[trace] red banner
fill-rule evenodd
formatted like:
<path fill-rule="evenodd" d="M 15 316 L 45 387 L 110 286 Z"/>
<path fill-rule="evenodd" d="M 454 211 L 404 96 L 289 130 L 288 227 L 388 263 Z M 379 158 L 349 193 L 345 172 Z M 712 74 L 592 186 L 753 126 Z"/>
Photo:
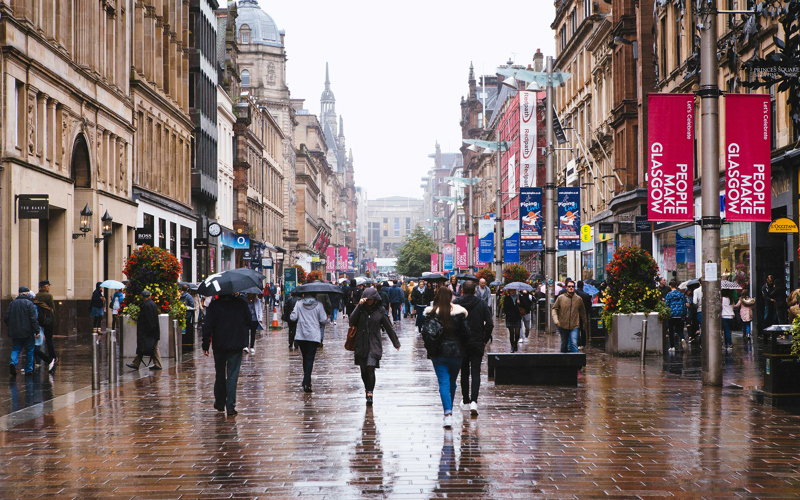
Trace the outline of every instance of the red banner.
<path fill-rule="evenodd" d="M 335 271 L 336 267 L 336 262 L 335 247 L 329 246 L 326 250 L 326 271 L 329 272 Z"/>
<path fill-rule="evenodd" d="M 439 272 L 439 267 L 438 269 L 439 261 L 439 254 L 437 253 L 432 253 L 431 256 L 431 273 L 435 273 Z"/>
<path fill-rule="evenodd" d="M 693 221 L 693 212 L 694 132 L 694 94 L 660 93 L 653 93 L 648 95 L 648 221 Z"/>
<path fill-rule="evenodd" d="M 337 267 L 337 271 L 347 271 L 348 255 L 348 247 L 339 247 L 338 252 Z"/>
<path fill-rule="evenodd" d="M 771 177 L 770 96 L 766 94 L 736 94 L 732 93 L 725 96 L 726 176 L 725 219 L 729 221 L 762 222 L 771 220 Z"/>
<path fill-rule="evenodd" d="M 456 235 L 456 245 L 455 268 L 468 268 L 468 235 Z"/>

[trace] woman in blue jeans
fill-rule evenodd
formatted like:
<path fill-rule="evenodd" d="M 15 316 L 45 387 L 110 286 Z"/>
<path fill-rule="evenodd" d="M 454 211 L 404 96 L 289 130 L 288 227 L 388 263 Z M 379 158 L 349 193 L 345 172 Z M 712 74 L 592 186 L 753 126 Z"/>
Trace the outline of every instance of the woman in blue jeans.
<path fill-rule="evenodd" d="M 451 304 L 452 292 L 447 287 L 440 287 L 437 291 L 432 306 L 427 307 L 423 312 L 427 322 L 435 317 L 443 327 L 442 340 L 428 351 L 428 356 L 431 360 L 438 380 L 439 391 L 443 406 L 444 414 L 443 427 L 448 428 L 452 427 L 453 402 L 456 394 L 456 382 L 466 350 L 465 345 L 469 335 L 466 319 L 467 315 L 467 310 L 456 304 Z"/>

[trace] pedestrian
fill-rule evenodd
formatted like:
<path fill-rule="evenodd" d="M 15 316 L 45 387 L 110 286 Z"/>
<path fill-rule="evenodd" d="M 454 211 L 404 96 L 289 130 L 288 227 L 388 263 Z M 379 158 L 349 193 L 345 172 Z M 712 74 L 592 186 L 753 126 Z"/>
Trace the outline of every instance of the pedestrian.
<path fill-rule="evenodd" d="M 289 349 L 297 348 L 297 345 L 295 341 L 297 322 L 298 321 L 290 319 L 291 314 L 299 300 L 297 296 L 291 294 L 284 304 L 282 320 L 286 322 L 288 326 L 289 345 Z"/>
<path fill-rule="evenodd" d="M 120 327 L 122 326 L 121 321 L 119 317 L 119 313 L 123 302 L 125 298 L 125 294 L 123 293 L 121 289 L 117 289 L 112 296 L 111 300 L 112 314 L 112 324 L 111 329 L 116 331 L 118 321 Z M 38 301 L 38 294 L 37 299 Z"/>
<path fill-rule="evenodd" d="M 502 302 L 503 302 L 502 308 L 505 316 L 506 326 L 509 332 L 509 339 L 511 346 L 511 352 L 513 353 L 519 350 L 518 344 L 520 340 L 520 334 L 522 319 L 524 311 L 519 302 L 519 298 L 515 289 L 510 289 L 504 294 Z"/>
<path fill-rule="evenodd" d="M 315 296 L 316 300 L 322 304 L 328 320 L 330 319 L 332 312 L 332 305 L 331 300 L 327 293 L 317 293 Z M 324 338 L 325 330 L 325 322 L 321 322 L 319 325 L 320 333 L 319 348 L 323 347 Z"/>
<path fill-rule="evenodd" d="M 490 303 L 492 293 L 489 287 L 488 287 L 484 278 L 479 279 L 479 285 L 476 289 L 475 296 L 484 302 L 487 306 L 487 307 L 491 308 L 491 301 Z"/>
<path fill-rule="evenodd" d="M 160 339 L 160 330 L 158 306 L 151 297 L 151 292 L 146 289 L 141 292 L 141 297 L 145 300 L 141 303 L 137 325 L 137 345 L 141 345 L 144 341 L 144 338 L 150 338 L 155 340 L 154 350 L 151 356 L 154 365 L 149 368 L 152 370 L 162 370 L 162 361 L 159 350 L 158 342 Z M 125 365 L 137 371 L 144 355 L 138 347 L 137 352 L 135 357 L 131 363 Z"/>
<path fill-rule="evenodd" d="M 263 321 L 263 311 L 261 302 L 256 294 L 247 293 L 246 300 L 248 308 L 248 315 L 249 321 L 248 325 L 249 333 L 249 347 L 245 344 L 243 351 L 250 354 L 255 354 L 256 351 L 254 347 L 256 334 L 258 329 L 264 330 Z"/>
<path fill-rule="evenodd" d="M 752 320 L 754 316 L 753 311 L 753 307 L 755 303 L 755 299 L 750 296 L 749 291 L 745 289 L 742 293 L 737 303 L 733 308 L 740 308 L 740 318 L 742 322 L 743 330 L 743 338 L 746 340 L 750 340 L 751 336 Z"/>
<path fill-rule="evenodd" d="M 683 337 L 684 319 L 687 314 L 688 301 L 685 295 L 677 289 L 678 285 L 677 280 L 672 280 L 669 284 L 671 290 L 665 297 L 665 302 L 671 313 L 668 323 L 668 333 L 670 346 L 668 352 L 675 352 L 677 341 L 680 337 L 680 342 L 684 351 L 687 346 L 686 341 Z"/>
<path fill-rule="evenodd" d="M 96 287 L 92 294 L 89 309 L 92 320 L 93 333 L 101 333 L 101 323 L 104 313 L 104 298 L 101 286 L 101 282 L 97 282 Z"/>
<path fill-rule="evenodd" d="M 764 303 L 764 313 L 762 329 L 766 329 L 768 327 L 779 323 L 777 313 L 776 300 L 778 300 L 778 294 L 773 275 L 767 275 L 766 282 L 761 288 L 761 292 Z"/>
<path fill-rule="evenodd" d="M 722 316 L 722 325 L 724 336 L 724 343 L 723 348 L 728 349 L 732 349 L 731 324 L 735 316 L 731 298 L 731 290 L 721 290 L 721 298 L 722 306 L 721 310 Z"/>
<path fill-rule="evenodd" d="M 338 312 L 341 307 L 341 295 L 335 294 L 331 296 L 333 297 L 329 297 L 331 304 L 331 321 L 334 326 L 337 324 L 337 320 Z"/>
<path fill-rule="evenodd" d="M 476 283 L 472 281 L 466 281 L 462 286 L 462 296 L 455 299 L 452 303 L 462 306 L 467 312 L 467 321 L 469 332 L 469 336 L 465 346 L 465 354 L 462 361 L 461 370 L 462 410 L 469 409 L 472 415 L 478 415 L 478 407 L 477 403 L 480 388 L 481 366 L 486 344 L 491 340 L 493 325 L 492 313 L 486 303 L 476 295 Z"/>
<path fill-rule="evenodd" d="M 390 305 L 388 291 L 384 289 L 384 284 L 376 284 L 376 289 L 379 294 L 382 304 L 387 311 L 391 310 L 390 309 Z"/>
<path fill-rule="evenodd" d="M 322 303 L 310 294 L 304 294 L 302 300 L 295 305 L 294 309 L 290 315 L 290 319 L 297 322 L 297 328 L 295 341 L 299 346 L 302 354 L 304 375 L 302 384 L 303 390 L 307 393 L 312 392 L 311 381 L 311 374 L 317 349 L 322 342 L 321 333 L 328 316 Z"/>
<path fill-rule="evenodd" d="M 39 324 L 39 330 L 35 333 L 34 353 L 34 357 L 37 358 L 47 366 L 48 371 L 53 372 L 55 367 L 56 357 L 47 355 L 41 348 L 45 341 L 44 331 L 42 325 L 48 318 L 52 318 L 52 312 L 48 306 L 42 302 L 35 300 L 36 294 L 29 290 L 28 295 L 33 302 L 37 312 L 37 320 Z"/>
<path fill-rule="evenodd" d="M 351 279 L 350 282 L 347 293 L 345 296 L 345 306 L 348 317 L 352 314 L 352 310 L 353 311 L 360 301 L 362 291 L 360 287 L 357 286 L 355 279 Z"/>
<path fill-rule="evenodd" d="M 584 309 L 588 318 L 592 309 L 592 297 L 584 291 L 584 280 L 579 280 L 576 285 L 575 294 L 579 296 L 582 300 L 584 305 Z M 591 329 L 589 321 L 581 323 L 581 330 L 582 334 L 579 342 L 579 346 L 586 346 L 586 340 L 591 337 Z"/>
<path fill-rule="evenodd" d="M 51 283 L 47 280 L 42 280 L 39 284 L 39 293 L 36 294 L 35 300 L 45 304 L 52 314 L 51 318 L 41 317 L 41 310 L 39 325 L 43 328 L 45 339 L 46 347 L 49 355 L 55 359 L 58 359 L 54 348 L 53 335 L 56 320 L 57 312 L 53 297 L 50 293 Z"/>
<path fill-rule="evenodd" d="M 442 402 L 444 415 L 443 426 L 448 429 L 452 427 L 452 412 L 456 389 L 457 378 L 466 352 L 465 345 L 469 337 L 467 322 L 467 310 L 457 304 L 452 304 L 452 293 L 448 287 L 439 287 L 432 305 L 426 308 L 423 313 L 427 322 L 435 318 L 442 325 L 442 333 L 441 340 L 428 351 L 427 355 L 431 360 L 437 377 L 440 397 Z"/>
<path fill-rule="evenodd" d="M 497 304 L 495 313 L 497 318 L 500 318 L 503 311 L 503 307 L 501 307 L 501 298 L 503 297 L 502 293 L 503 287 L 502 285 L 497 285 L 495 292 L 495 304 Z"/>
<path fill-rule="evenodd" d="M 392 313 L 392 319 L 395 324 L 400 321 L 401 309 L 403 301 L 405 295 L 397 282 L 395 282 L 389 290 L 388 297 Z"/>
<path fill-rule="evenodd" d="M 4 323 L 7 327 L 7 332 L 12 341 L 12 349 L 9 370 L 11 378 L 15 378 L 17 374 L 16 367 L 19 360 L 19 356 L 23 349 L 26 351 L 26 358 L 25 367 L 22 371 L 23 374 L 32 374 L 34 366 L 35 337 L 39 332 L 39 326 L 36 307 L 28 294 L 30 290 L 24 286 L 20 286 L 18 290 L 19 294 L 10 304 L 4 315 Z"/>
<path fill-rule="evenodd" d="M 407 319 L 410 313 L 411 315 L 410 304 L 410 297 L 411 289 L 409 282 L 404 281 L 401 286 L 401 290 L 403 294 L 403 317 Z"/>
<path fill-rule="evenodd" d="M 213 407 L 220 412 L 227 411 L 227 416 L 233 416 L 238 414 L 235 408 L 236 404 L 236 394 L 239 374 L 243 353 L 243 349 L 248 343 L 248 331 L 250 327 L 251 317 L 250 310 L 246 301 L 238 294 L 220 296 L 209 305 L 206 312 L 203 328 L 202 348 L 204 356 L 209 357 L 209 347 L 213 345 L 215 371 L 214 400 Z"/>
<path fill-rule="evenodd" d="M 579 329 L 581 324 L 588 324 L 586 313 L 583 300 L 574 293 L 575 289 L 575 282 L 569 279 L 565 281 L 565 292 L 557 298 L 552 310 L 552 317 L 554 324 L 558 327 L 561 338 L 561 353 L 571 352 L 578 353 L 578 337 Z"/>
<path fill-rule="evenodd" d="M 416 312 L 416 326 L 419 332 L 422 332 L 422 328 L 424 323 L 424 310 L 433 301 L 433 292 L 431 288 L 427 286 L 427 282 L 420 278 L 418 285 L 413 290 L 411 296 L 411 300 Z"/>
<path fill-rule="evenodd" d="M 452 275 L 447 286 L 451 291 L 454 296 L 457 297 L 461 295 L 461 285 L 459 284 L 456 276 Z"/>
<path fill-rule="evenodd" d="M 270 310 L 274 310 L 274 308 L 278 300 L 279 296 L 279 288 L 271 281 L 269 291 L 269 298 Z"/>
<path fill-rule="evenodd" d="M 662 300 L 664 300 L 667 294 L 671 292 L 671 288 L 667 283 L 667 282 L 666 278 L 661 277 L 659 283 L 658 290 L 661 295 Z"/>
<path fill-rule="evenodd" d="M 376 381 L 375 370 L 379 368 L 379 362 L 382 356 L 382 344 L 381 329 L 385 330 L 396 349 L 400 350 L 400 343 L 385 310 L 380 302 L 377 292 L 373 289 L 367 289 L 363 294 L 358 306 L 354 310 L 349 319 L 350 325 L 357 327 L 355 342 L 354 361 L 360 368 L 361 376 L 365 389 L 367 406 L 373 406 L 373 393 Z"/>
<path fill-rule="evenodd" d="M 698 341 L 701 341 L 702 335 L 702 299 L 703 295 L 702 286 L 702 279 L 698 279 L 699 283 L 697 287 L 693 290 L 692 295 L 692 302 L 696 310 L 696 317 L 697 335 Z"/>
<path fill-rule="evenodd" d="M 518 295 L 518 302 L 524 313 L 521 317 L 522 323 L 524 327 L 524 333 L 520 337 L 520 341 L 524 343 L 528 341 L 528 338 L 531 327 L 531 315 L 533 300 L 529 292 L 525 291 L 520 291 Z"/>
<path fill-rule="evenodd" d="M 190 293 L 188 285 L 185 284 L 181 286 L 181 292 L 180 299 L 183 303 L 185 307 L 185 330 L 187 337 L 193 341 L 194 337 L 194 317 L 196 304 L 194 299 Z"/>

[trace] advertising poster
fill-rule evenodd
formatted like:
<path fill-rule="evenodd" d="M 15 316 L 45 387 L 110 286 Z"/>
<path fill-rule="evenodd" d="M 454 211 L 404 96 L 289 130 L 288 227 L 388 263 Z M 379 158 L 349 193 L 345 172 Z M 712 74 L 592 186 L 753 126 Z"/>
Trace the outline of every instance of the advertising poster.
<path fill-rule="evenodd" d="M 326 250 L 326 272 L 332 272 L 336 270 L 336 259 L 335 248 L 329 246 Z"/>
<path fill-rule="evenodd" d="M 468 235 L 456 235 L 456 245 L 455 268 L 468 268 Z"/>
<path fill-rule="evenodd" d="M 494 261 L 494 220 L 490 219 L 480 219 L 479 222 L 479 262 L 490 263 Z"/>
<path fill-rule="evenodd" d="M 505 263 L 519 263 L 520 237 L 520 221 L 515 219 L 513 220 L 504 220 L 503 223 L 504 245 L 503 259 Z"/>
<path fill-rule="evenodd" d="M 348 252 L 348 271 L 354 271 L 355 269 L 355 261 L 354 252 Z"/>
<path fill-rule="evenodd" d="M 487 263 L 480 261 L 479 256 L 479 239 L 476 234 L 474 237 L 474 243 L 473 247 L 474 253 L 474 267 L 481 268 L 486 267 Z"/>
<path fill-rule="evenodd" d="M 725 217 L 727 221 L 762 222 L 771 222 L 771 164 L 770 149 L 771 143 L 770 130 L 771 98 L 769 94 L 740 94 L 730 93 L 725 95 L 726 116 L 725 121 L 726 192 L 725 201 Z"/>
<path fill-rule="evenodd" d="M 520 220 L 520 250 L 525 251 L 543 251 L 542 210 L 543 189 L 539 187 L 520 187 L 520 194 L 519 208 Z"/>
<path fill-rule="evenodd" d="M 296 288 L 297 284 L 297 268 L 289 267 L 284 269 L 284 286 L 285 300 L 288 300 L 292 291 Z"/>
<path fill-rule="evenodd" d="M 537 131 L 536 92 L 526 91 L 520 91 L 520 165 L 520 188 L 528 188 L 536 185 L 537 147 Z"/>
<path fill-rule="evenodd" d="M 434 273 L 438 273 L 439 271 L 438 265 L 439 261 L 439 254 L 437 253 L 431 253 L 431 272 Z"/>
<path fill-rule="evenodd" d="M 347 271 L 348 259 L 348 248 L 343 246 L 344 247 L 339 247 L 339 258 L 337 261 L 337 271 Z"/>
<path fill-rule="evenodd" d="M 453 270 L 455 249 L 453 244 L 449 243 L 443 245 L 443 271 L 449 271 Z"/>
<path fill-rule="evenodd" d="M 694 125 L 694 95 L 673 93 L 664 94 L 652 93 L 648 97 L 648 148 L 647 152 L 648 190 L 648 220 L 657 222 L 662 221 L 693 221 Z"/>
<path fill-rule="evenodd" d="M 580 251 L 581 247 L 580 228 L 580 187 L 559 187 L 558 192 L 557 204 L 558 206 L 558 230 L 557 234 L 558 242 L 558 250 L 571 250 Z"/>

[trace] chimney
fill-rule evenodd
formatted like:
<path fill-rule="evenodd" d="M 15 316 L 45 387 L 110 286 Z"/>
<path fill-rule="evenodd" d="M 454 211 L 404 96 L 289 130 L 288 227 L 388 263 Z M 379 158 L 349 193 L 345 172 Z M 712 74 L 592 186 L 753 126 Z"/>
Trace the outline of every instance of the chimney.
<path fill-rule="evenodd" d="M 533 57 L 534 63 L 534 71 L 539 72 L 543 71 L 543 55 L 540 50 L 541 49 L 537 49 L 537 50 Z"/>

